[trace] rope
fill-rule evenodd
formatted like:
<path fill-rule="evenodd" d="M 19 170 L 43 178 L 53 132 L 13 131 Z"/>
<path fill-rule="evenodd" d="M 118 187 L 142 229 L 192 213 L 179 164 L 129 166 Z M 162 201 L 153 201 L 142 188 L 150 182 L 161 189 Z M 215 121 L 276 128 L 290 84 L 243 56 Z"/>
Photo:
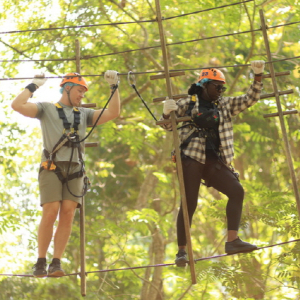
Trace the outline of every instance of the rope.
<path fill-rule="evenodd" d="M 300 23 L 300 21 L 296 22 L 294 22 L 283 24 L 272 26 L 269 27 L 268 25 L 267 29 L 269 29 L 276 28 L 286 26 L 298 24 Z"/>
<path fill-rule="evenodd" d="M 82 25 L 78 25 L 61 27 L 43 28 L 37 29 L 17 30 L 0 32 L 0 34 L 4 34 L 21 33 L 26 32 L 45 31 L 57 30 L 72 29 L 82 28 L 93 27 L 110 26 L 119 25 L 130 24 L 141 23 L 152 22 L 156 22 L 155 18 L 150 20 L 139 21 L 123 22 L 108 23 L 102 24 Z"/>
<path fill-rule="evenodd" d="M 87 139 L 91 134 L 97 125 L 97 124 L 105 110 L 109 103 L 111 99 L 115 93 L 118 88 L 119 83 L 119 79 L 117 83 L 118 84 L 115 84 L 111 92 L 111 94 L 109 98 L 106 103 L 102 109 L 101 113 L 100 113 L 92 127 L 89 131 L 87 135 L 82 139 L 78 141 L 74 142 L 75 143 L 81 143 Z"/>
<path fill-rule="evenodd" d="M 110 269 L 106 269 L 102 270 L 85 272 L 86 277 L 89 274 L 96 273 L 100 273 L 109 272 L 120 271 L 137 269 L 148 268 L 159 267 L 172 266 L 176 264 L 174 263 L 169 263 L 167 264 L 159 264 L 143 266 L 134 267 L 120 268 Z M 200 261 L 208 260 L 228 256 L 239 254 L 247 254 L 245 253 L 239 252 L 241 253 L 225 254 L 224 254 L 212 256 L 196 259 L 194 260 L 195 262 Z M 275 244 L 267 246 L 259 247 L 254 251 L 269 248 L 286 244 L 300 241 L 300 239 L 296 239 L 289 241 Z M 0 276 L 10 276 L 29 277 L 34 277 L 33 275 L 13 274 L 0 274 Z M 78 275 L 81 275 L 81 273 L 71 273 L 63 276 L 62 277 Z"/>
<path fill-rule="evenodd" d="M 206 40 L 218 38 L 231 36 L 248 33 L 261 31 L 261 29 L 255 29 L 253 30 L 243 31 L 239 32 L 220 35 L 203 38 L 184 41 L 171 43 L 167 43 L 166 46 L 170 46 L 188 43 Z M 93 55 L 95 56 L 90 55 L 84 56 L 79 59 L 84 60 L 85 60 L 114 55 L 127 53 L 152 49 L 161 48 L 161 44 L 156 46 L 152 46 L 134 49 L 115 52 L 98 55 Z M 31 59 L 33 60 L 28 59 L 24 60 L 20 59 L 6 60 L 0 60 L 0 62 L 45 62 L 58 61 L 56 62 L 63 61 L 74 61 L 77 59 L 75 58 L 63 58 L 59 59 Z M 281 27 L 298 24 L 300 23 L 300 21 L 298 22 L 294 22 L 267 27 L 269 29 Z"/>
<path fill-rule="evenodd" d="M 169 70 L 170 72 L 187 71 L 196 70 L 200 70 L 210 68 L 234 68 L 238 67 L 251 66 L 251 64 L 237 64 L 233 65 L 227 65 L 221 66 L 215 67 L 217 66 L 210 67 L 212 66 L 208 66 L 201 68 L 199 67 L 195 68 L 177 69 Z M 286 61 L 300 58 L 300 56 L 294 56 L 296 57 L 291 57 L 277 60 L 267 61 L 266 60 L 265 64 L 281 62 L 282 61 Z M 136 75 L 147 74 L 164 73 L 164 71 L 162 70 L 152 70 L 154 71 L 138 72 L 132 72 L 130 73 Z M 19 77 L 15 78 L 0 78 L 0 81 L 21 80 L 33 79 L 36 77 Z M 96 77 L 103 76 L 103 74 L 90 74 L 86 75 L 81 75 L 84 77 Z M 63 78 L 66 76 L 48 76 L 47 79 L 54 79 Z M 127 73 L 119 73 L 119 75 L 127 76 L 129 74 Z"/>
<path fill-rule="evenodd" d="M 111 56 L 111 55 L 127 53 L 132 52 L 143 50 L 153 49 L 155 48 L 159 48 L 162 46 L 160 45 L 156 46 L 152 46 L 141 48 L 128 50 L 110 53 L 92 56 L 90 55 L 82 57 L 80 57 L 81 60 L 85 60 L 102 57 L 105 56 Z M 75 58 L 64 58 L 60 59 L 47 59 L 25 60 L 0 60 L 0 62 L 31 62 L 50 61 L 73 61 L 77 59 Z"/>
<path fill-rule="evenodd" d="M 181 42 L 177 42 L 166 44 L 167 46 L 174 45 L 184 44 L 187 43 L 199 41 L 213 39 L 223 37 L 232 36 L 242 34 L 248 33 L 261 31 L 261 29 L 256 29 L 254 30 L 243 31 L 239 32 L 226 34 L 222 35 L 214 36 L 203 38 L 195 39 Z"/>
<path fill-rule="evenodd" d="M 296 239 L 294 240 L 293 240 L 285 242 L 279 243 L 272 245 L 260 247 L 258 247 L 255 251 L 259 250 L 273 247 L 286 244 L 294 242 L 296 242 L 300 241 L 300 239 Z M 207 260 L 217 258 L 233 255 L 238 254 L 242 254 L 240 253 L 234 253 L 232 254 L 225 254 L 213 256 L 197 259 L 195 260 L 196 262 L 199 261 Z"/>
<path fill-rule="evenodd" d="M 156 117 L 154 115 L 151 111 L 150 109 L 138 91 L 136 87 L 136 82 L 135 77 L 131 71 L 128 72 L 128 77 L 127 77 L 129 85 L 133 88 L 136 93 L 141 100 L 144 105 L 155 121 L 157 121 Z"/>
<path fill-rule="evenodd" d="M 170 46 L 188 43 L 206 40 L 218 38 L 231 36 L 248 33 L 261 31 L 261 29 L 255 29 L 253 30 L 243 31 L 239 32 L 220 35 L 203 38 L 184 41 L 171 43 L 167 43 L 166 46 Z M 79 59 L 84 60 L 85 60 L 114 55 L 128 53 L 138 51 L 160 48 L 161 44 L 156 46 L 152 46 L 140 48 L 121 51 L 91 56 L 93 55 L 84 56 Z M 63 58 L 59 59 L 36 59 L 28 60 L 30 59 L 24 60 L 15 59 L 11 60 L 0 60 L 0 62 L 38 62 L 59 61 L 74 61 L 77 59 L 75 58 Z M 294 22 L 292 23 L 282 24 L 275 26 L 269 27 L 269 29 L 286 26 L 295 24 L 300 23 L 300 22 Z"/>
<path fill-rule="evenodd" d="M 230 4 L 217 7 L 213 8 L 211 8 L 203 10 L 193 12 L 179 15 L 171 17 L 164 18 L 164 20 L 168 20 L 176 18 L 190 15 L 200 13 L 209 11 L 218 9 L 227 7 L 241 4 L 249 2 L 251 2 L 254 0 L 246 0 L 248 1 L 244 1 Z"/>
<path fill-rule="evenodd" d="M 155 22 L 158 20 L 154 19 L 150 19 L 150 20 L 139 21 L 119 22 L 101 24 L 83 25 L 70 26 L 60 27 L 45 28 L 37 29 L 17 30 L 0 32 L 0 34 L 4 34 L 21 33 L 25 32 L 46 31 L 57 30 L 72 29 L 83 28 L 92 27 L 111 26 L 129 24 L 144 23 L 151 22 Z M 253 1 L 254 0 L 246 0 L 248 1 L 244 1 L 227 5 L 222 6 L 194 12 L 175 16 L 166 18 L 163 20 L 167 20 L 185 16 L 204 12 L 208 11 L 236 5 Z"/>
<path fill-rule="evenodd" d="M 224 66 L 212 67 L 194 68 L 184 69 L 170 70 L 170 72 L 183 71 L 197 70 L 209 68 L 227 68 L 236 67 L 251 66 L 251 64 L 240 64 L 238 65 L 232 65 Z M 265 64 L 275 63 L 279 62 L 284 61 L 295 59 L 296 59 L 300 58 L 300 56 L 295 56 L 297 57 L 292 57 L 283 59 L 270 61 L 266 61 Z M 162 70 L 161 72 L 163 72 Z"/>

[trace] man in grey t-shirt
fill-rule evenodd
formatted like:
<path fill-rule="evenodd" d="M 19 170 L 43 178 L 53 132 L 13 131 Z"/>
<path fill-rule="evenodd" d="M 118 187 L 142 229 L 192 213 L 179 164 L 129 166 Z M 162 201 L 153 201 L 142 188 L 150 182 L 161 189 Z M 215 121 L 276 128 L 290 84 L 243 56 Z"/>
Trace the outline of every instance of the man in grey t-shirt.
<path fill-rule="evenodd" d="M 44 75 L 35 76 L 32 82 L 12 101 L 12 108 L 27 117 L 36 118 L 40 120 L 42 132 L 44 150 L 42 155 L 41 170 L 39 177 L 39 185 L 42 210 L 42 217 L 38 231 L 38 259 L 34 267 L 33 275 L 38 278 L 47 276 L 57 277 L 65 275 L 60 262 L 70 236 L 75 211 L 81 204 L 81 198 L 83 187 L 82 158 L 79 152 L 83 146 L 71 147 L 69 142 L 54 151 L 56 145 L 65 132 L 69 139 L 76 138 L 80 141 L 85 135 L 86 127 L 93 124 L 97 121 L 97 125 L 102 124 L 119 116 L 120 112 L 120 99 L 118 89 L 114 90 L 119 79 L 116 71 L 109 70 L 105 72 L 104 77 L 109 84 L 112 91 L 116 90 L 106 110 L 94 110 L 80 107 L 81 101 L 88 89 L 87 81 L 78 73 L 70 73 L 65 76 L 60 85 L 62 96 L 58 103 L 54 104 L 45 102 L 36 103 L 28 102 L 34 91 L 45 83 L 46 79 Z M 53 235 L 53 227 L 58 215 L 59 217 L 58 223 L 54 237 L 54 251 L 53 258 L 47 273 L 46 254 Z M 66 181 L 66 172 L 70 180 Z M 100 119 L 97 117 L 102 113 Z"/>

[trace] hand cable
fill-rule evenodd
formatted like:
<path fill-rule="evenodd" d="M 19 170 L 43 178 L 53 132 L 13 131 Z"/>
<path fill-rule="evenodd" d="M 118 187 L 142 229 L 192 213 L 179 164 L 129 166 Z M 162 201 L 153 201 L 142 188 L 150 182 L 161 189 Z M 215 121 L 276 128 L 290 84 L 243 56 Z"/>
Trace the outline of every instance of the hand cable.
<path fill-rule="evenodd" d="M 143 99 L 142 97 L 136 88 L 136 82 L 135 77 L 132 71 L 129 71 L 127 77 L 128 82 L 129 84 L 134 90 L 143 103 L 145 107 L 146 107 L 148 111 L 151 115 L 155 121 L 157 121 L 156 117 L 153 114 L 146 103 Z"/>

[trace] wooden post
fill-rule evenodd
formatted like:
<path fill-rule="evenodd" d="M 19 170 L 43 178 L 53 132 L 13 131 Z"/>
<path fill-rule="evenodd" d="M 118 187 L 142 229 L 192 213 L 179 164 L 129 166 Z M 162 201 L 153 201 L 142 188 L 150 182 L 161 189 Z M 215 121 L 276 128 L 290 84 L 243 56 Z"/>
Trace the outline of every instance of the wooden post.
<path fill-rule="evenodd" d="M 288 139 L 287 134 L 286 128 L 284 122 L 283 113 L 280 101 L 275 75 L 270 48 L 268 38 L 266 25 L 263 10 L 259 10 L 260 14 L 261 25 L 267 56 L 269 63 L 270 72 L 272 80 L 273 87 L 275 94 L 276 102 L 278 111 L 278 115 L 280 122 L 283 138 L 286 154 L 289 169 L 292 181 L 295 196 L 297 205 L 298 216 L 300 220 L 300 199 L 299 190 L 297 185 L 297 181 L 293 165 L 293 162 Z"/>
<path fill-rule="evenodd" d="M 83 195 L 82 200 L 82 204 L 79 210 L 80 212 L 80 261 L 81 265 L 80 272 L 81 290 L 81 294 L 82 296 L 86 296 L 86 275 L 85 268 L 86 264 L 85 257 L 85 199 Z M 76 56 L 76 72 L 80 74 L 81 73 L 80 54 L 80 44 L 78 39 L 75 40 Z"/>
<path fill-rule="evenodd" d="M 183 174 L 181 158 L 179 138 L 178 136 L 176 118 L 174 110 L 171 114 L 171 120 L 173 133 L 173 137 L 175 149 L 176 159 L 177 168 L 181 199 L 183 212 L 184 221 L 186 238 L 187 241 L 189 261 L 192 283 L 192 284 L 196 284 L 195 263 L 193 255 L 191 239 L 189 219 L 185 191 Z M 160 38 L 163 57 L 164 67 L 164 72 L 166 83 L 168 97 L 171 99 L 172 97 L 172 90 L 169 71 L 166 44 L 164 34 L 164 28 L 163 30 L 161 11 L 159 0 L 155 0 L 156 6 L 157 19 L 159 28 Z"/>

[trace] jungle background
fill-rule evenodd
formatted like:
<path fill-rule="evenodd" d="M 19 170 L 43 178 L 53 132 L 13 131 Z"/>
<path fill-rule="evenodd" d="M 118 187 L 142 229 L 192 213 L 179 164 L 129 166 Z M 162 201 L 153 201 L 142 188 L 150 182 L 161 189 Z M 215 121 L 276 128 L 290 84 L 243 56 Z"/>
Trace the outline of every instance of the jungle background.
<path fill-rule="evenodd" d="M 175 224 L 180 199 L 175 166 L 171 161 L 172 134 L 163 130 L 157 125 L 127 82 L 126 76 L 121 76 L 120 88 L 122 109 L 120 117 L 96 129 L 90 138 L 89 142 L 99 142 L 99 147 L 86 149 L 86 166 L 92 186 L 86 197 L 86 253 L 87 271 L 168 263 L 173 263 L 177 251 Z M 2 0 L 0 15 L 0 78 L 30 77 L 41 72 L 49 76 L 58 76 L 75 70 L 75 55 L 75 39 L 80 41 L 82 74 L 103 74 L 108 68 L 125 74 L 129 71 L 142 72 L 136 76 L 136 86 L 156 117 L 161 118 L 162 104 L 153 104 L 152 98 L 166 96 L 165 79 L 152 81 L 149 77 L 164 69 L 160 47 L 122 53 L 115 53 L 160 45 L 157 22 L 151 22 L 12 33 L 7 31 L 156 20 L 155 0 L 62 0 L 52 1 Z M 294 22 L 295 24 L 268 30 L 273 60 L 290 59 L 274 63 L 275 72 L 291 71 L 291 75 L 277 78 L 279 90 L 293 89 L 295 93 L 280 97 L 283 110 L 299 109 L 299 59 L 295 58 L 300 52 L 300 4 L 298 0 L 257 0 L 214 10 L 208 9 L 234 3 L 226 0 L 161 0 L 162 15 L 166 18 L 185 14 L 189 15 L 165 20 L 164 24 L 167 44 L 186 42 L 167 46 L 170 70 L 191 69 L 185 75 L 171 79 L 174 94 L 183 94 L 197 78 L 200 68 L 208 66 L 230 66 L 248 63 L 252 60 L 267 59 L 262 32 L 257 31 L 212 39 L 203 38 L 260 29 L 259 9 L 263 9 L 268 27 Z M 88 274 L 86 299 L 116 300 L 139 299 L 143 300 L 218 299 L 299 299 L 300 279 L 299 263 L 300 243 L 292 243 L 281 246 L 196 263 L 197 285 L 192 285 L 188 268 L 164 267 Z M 259 246 L 264 246 L 300 238 L 300 226 L 278 118 L 264 118 L 263 114 L 277 112 L 275 98 L 267 98 L 234 118 L 235 154 L 234 163 L 246 192 L 240 237 Z M 0 134 L 1 138 L 0 165 L 1 178 L 0 185 L 0 273 L 31 274 L 37 253 L 36 235 L 41 213 L 38 194 L 37 175 L 42 147 L 38 120 L 29 120 L 12 111 L 9 103 L 31 80 L 12 81 L 0 81 Z M 199 258 L 223 253 L 226 238 L 225 197 L 213 189 L 201 186 L 198 205 L 191 229 L 194 257 Z M 42 279 L 0 276 L 0 299 L 81 299 L 79 277 L 73 276 L 56 279 Z M 252 81 L 250 67 L 223 67 L 227 82 L 227 96 L 244 94 Z M 80 268 L 79 237 L 79 215 L 77 212 L 71 238 L 62 261 L 66 273 L 78 272 Z M 298 182 L 300 181 L 300 135 L 298 115 L 284 116 Z M 102 76 L 87 77 L 90 87 L 84 102 L 103 107 L 109 96 L 109 87 Z M 47 83 L 34 94 L 33 101 L 59 100 L 58 86 L 60 81 L 48 79 Z M 263 93 L 273 93 L 271 79 L 265 79 Z M 33 62 L 22 62 L 17 60 L 38 60 Z M 206 9 L 203 13 L 189 14 Z M 50 248 L 48 260 L 52 259 Z"/>

